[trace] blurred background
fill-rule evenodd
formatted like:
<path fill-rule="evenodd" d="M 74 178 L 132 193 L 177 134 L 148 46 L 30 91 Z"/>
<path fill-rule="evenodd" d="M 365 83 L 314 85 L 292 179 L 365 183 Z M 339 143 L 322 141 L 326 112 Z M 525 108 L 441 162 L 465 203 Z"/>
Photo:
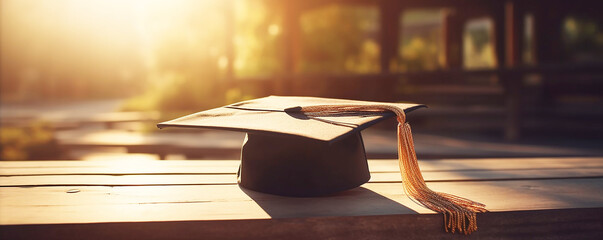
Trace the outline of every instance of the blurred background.
<path fill-rule="evenodd" d="M 190 129 L 156 130 L 155 124 L 164 120 L 239 101 L 271 95 L 299 95 L 396 102 L 419 102 L 430 106 L 410 114 L 420 159 L 466 157 L 603 156 L 603 20 L 600 1 L 591 0 L 506 0 L 407 0 L 317 0 L 295 1 L 259 0 L 51 0 L 1 0 L 0 13 L 0 147 L 2 160 L 85 159 L 201 159 L 238 158 L 244 134 Z M 396 141 L 393 122 L 386 122 L 363 132 L 369 158 L 396 158 Z"/>

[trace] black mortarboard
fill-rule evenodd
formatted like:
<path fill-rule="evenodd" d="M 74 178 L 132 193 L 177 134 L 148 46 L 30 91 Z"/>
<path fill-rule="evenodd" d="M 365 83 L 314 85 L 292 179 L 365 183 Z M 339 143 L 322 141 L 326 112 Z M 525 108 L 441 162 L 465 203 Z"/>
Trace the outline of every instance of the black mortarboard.
<path fill-rule="evenodd" d="M 240 185 L 249 189 L 267 193 L 289 196 L 318 196 L 358 187 L 370 179 L 365 151 L 360 131 L 382 120 L 394 116 L 393 112 L 365 112 L 342 114 L 335 116 L 326 116 L 318 118 L 310 117 L 298 109 L 308 106 L 331 105 L 373 105 L 386 103 L 309 97 L 291 97 L 272 96 L 241 102 L 210 110 L 200 112 L 158 124 L 158 128 L 169 127 L 186 127 L 219 129 L 246 132 L 247 136 L 243 144 L 238 179 Z M 387 103 L 401 108 L 408 112 L 424 105 L 401 103 L 397 104 Z"/>

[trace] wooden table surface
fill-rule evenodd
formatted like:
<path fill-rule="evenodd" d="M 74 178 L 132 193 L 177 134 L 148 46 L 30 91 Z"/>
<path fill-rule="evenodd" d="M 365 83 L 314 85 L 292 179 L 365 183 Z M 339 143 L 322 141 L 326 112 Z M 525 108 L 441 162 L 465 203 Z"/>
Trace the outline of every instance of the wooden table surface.
<path fill-rule="evenodd" d="M 585 239 L 603 236 L 603 157 L 583 158 L 451 159 L 420 161 L 421 168 L 429 187 L 435 190 L 454 194 L 484 203 L 490 212 L 478 215 L 478 231 L 469 236 L 445 233 L 442 226 L 442 216 L 415 204 L 404 193 L 396 160 L 369 160 L 372 180 L 358 188 L 324 197 L 310 198 L 296 198 L 275 196 L 242 189 L 235 183 L 239 160 L 168 161 L 150 160 L 97 161 L 0 161 L 0 239 L 22 238 L 69 239 L 91 238 L 106 239 L 156 238 L 185 239 L 213 238 L 222 239 L 322 238 L 339 239 L 362 238 L 380 239 L 445 238 L 513 239 L 524 238 Z"/>

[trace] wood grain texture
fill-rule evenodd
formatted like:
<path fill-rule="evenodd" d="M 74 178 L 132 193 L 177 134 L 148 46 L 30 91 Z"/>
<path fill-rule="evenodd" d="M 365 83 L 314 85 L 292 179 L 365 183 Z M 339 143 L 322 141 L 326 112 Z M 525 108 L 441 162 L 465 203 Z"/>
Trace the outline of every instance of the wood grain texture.
<path fill-rule="evenodd" d="M 242 190 L 236 185 L 167 186 L 107 187 L 46 187 L 28 188 L 4 187 L 0 189 L 2 215 L 0 215 L 0 224 L 67 223 L 102 222 L 205 220 L 282 218 L 333 216 L 352 216 L 375 215 L 430 213 L 431 211 L 417 205 L 404 194 L 400 183 L 368 183 L 359 188 L 324 197 L 314 198 L 299 198 L 283 197 Z M 489 211 L 505 211 L 603 207 L 603 178 L 594 179 L 568 179 L 517 181 L 441 182 L 428 184 L 432 189 L 462 196 L 486 204 Z M 67 193 L 73 189 L 78 189 L 78 193 Z"/>

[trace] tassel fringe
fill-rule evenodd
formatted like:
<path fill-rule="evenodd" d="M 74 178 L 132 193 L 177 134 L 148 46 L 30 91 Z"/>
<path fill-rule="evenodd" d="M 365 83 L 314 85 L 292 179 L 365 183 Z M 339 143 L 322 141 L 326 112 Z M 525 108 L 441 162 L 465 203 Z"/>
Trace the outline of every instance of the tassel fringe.
<path fill-rule="evenodd" d="M 391 105 L 318 105 L 316 106 L 301 107 L 300 111 L 313 118 L 322 117 L 345 116 L 351 113 L 366 114 L 377 112 L 392 111 L 397 115 L 398 125 L 398 158 L 404 189 L 409 197 L 418 204 L 424 207 L 443 214 L 444 220 L 444 227 L 447 232 L 455 233 L 457 231 L 465 234 L 469 234 L 477 230 L 477 226 L 476 213 L 482 212 L 486 212 L 485 205 L 468 199 L 445 193 L 435 192 L 428 188 L 424 180 L 419 167 L 411 131 L 410 125 L 406 122 L 404 110 L 398 107 Z M 319 120 L 335 124 L 336 122 L 323 119 L 317 119 Z"/>

